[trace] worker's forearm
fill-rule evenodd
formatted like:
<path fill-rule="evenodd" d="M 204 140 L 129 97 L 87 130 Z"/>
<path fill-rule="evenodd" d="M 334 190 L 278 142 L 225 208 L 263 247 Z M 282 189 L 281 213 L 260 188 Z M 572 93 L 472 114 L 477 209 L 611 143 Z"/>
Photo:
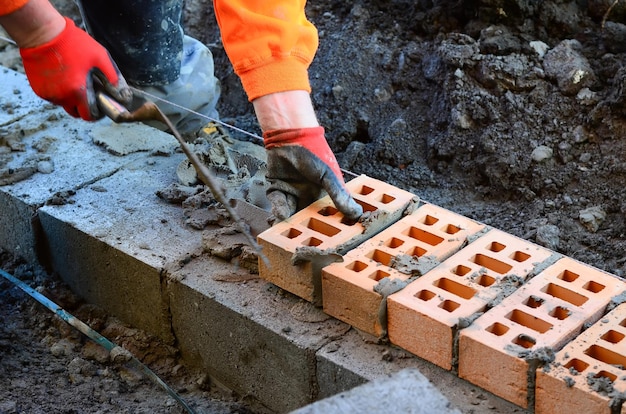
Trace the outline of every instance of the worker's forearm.
<path fill-rule="evenodd" d="M 298 128 L 306 128 L 319 126 L 314 110 L 309 93 L 306 91 L 296 90 L 294 91 L 279 92 L 260 97 L 252 101 L 258 121 L 263 132 L 264 131 Z"/>
<path fill-rule="evenodd" d="M 62 15 L 52 6 L 48 0 L 30 0 L 27 4 L 15 11 L 9 14 L 0 16 L 0 24 L 6 31 L 11 38 L 17 43 L 20 48 L 27 48 L 37 46 L 48 42 L 53 39 L 62 32 L 65 27 L 65 21 Z"/>

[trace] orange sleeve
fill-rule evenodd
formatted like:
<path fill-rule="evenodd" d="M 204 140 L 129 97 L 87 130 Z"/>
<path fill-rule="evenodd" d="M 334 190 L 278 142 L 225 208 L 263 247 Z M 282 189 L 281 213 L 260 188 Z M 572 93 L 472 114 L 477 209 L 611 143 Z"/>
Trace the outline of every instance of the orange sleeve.
<path fill-rule="evenodd" d="M 225 50 L 237 74 L 240 78 L 250 101 L 267 94 L 292 90 L 305 90 L 310 92 L 310 85 L 308 75 L 308 68 L 317 50 L 318 44 L 317 30 L 307 19 L 304 12 L 306 0 L 214 0 L 215 11 Z"/>
<path fill-rule="evenodd" d="M 5 0 L 0 2 L 0 16 L 7 15 L 19 9 L 28 3 L 29 0 Z"/>

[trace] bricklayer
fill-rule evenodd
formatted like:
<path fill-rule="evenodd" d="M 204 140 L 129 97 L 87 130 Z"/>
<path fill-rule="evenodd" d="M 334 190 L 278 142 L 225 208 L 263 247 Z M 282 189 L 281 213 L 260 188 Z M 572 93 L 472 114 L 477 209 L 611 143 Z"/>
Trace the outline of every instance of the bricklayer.
<path fill-rule="evenodd" d="M 346 184 L 353 197 L 363 208 L 369 219 L 355 223 L 347 221 L 341 212 L 336 209 L 331 199 L 327 196 L 315 202 L 286 220 L 275 225 L 258 236 L 258 241 L 271 266 L 259 260 L 259 273 L 262 278 L 308 301 L 321 306 L 321 267 L 339 259 L 336 254 L 343 254 L 401 218 L 409 206 L 414 206 L 418 199 L 415 195 L 386 183 L 361 175 Z"/>
<path fill-rule="evenodd" d="M 626 389 L 626 378 L 624 370 L 626 366 L 626 304 L 621 304 L 557 353 L 554 361 L 546 369 L 537 371 L 535 409 L 536 414 L 548 414 L 560 412 L 583 412 L 587 414 L 612 414 L 611 406 L 612 399 L 607 392 L 623 393 Z M 623 402 L 623 396 L 615 401 L 618 406 Z"/>
<path fill-rule="evenodd" d="M 595 322 L 602 316 L 613 297 L 624 292 L 626 285 L 614 276 L 569 258 L 563 258 L 547 268 L 523 286 L 460 332 L 459 343 L 459 376 L 519 406 L 528 407 L 534 396 L 534 369 L 580 333 L 584 325 Z"/>
<path fill-rule="evenodd" d="M 376 236 L 345 254 L 343 263 L 334 263 L 324 268 L 322 274 L 323 307 L 325 312 L 361 330 L 377 336 L 382 334 L 386 324 L 383 297 L 376 288 L 380 281 L 386 278 L 404 281 L 411 277 L 411 273 L 417 271 L 424 273 L 457 251 L 467 243 L 468 238 L 482 230 L 485 226 L 467 218 L 431 204 L 425 204 Z"/>

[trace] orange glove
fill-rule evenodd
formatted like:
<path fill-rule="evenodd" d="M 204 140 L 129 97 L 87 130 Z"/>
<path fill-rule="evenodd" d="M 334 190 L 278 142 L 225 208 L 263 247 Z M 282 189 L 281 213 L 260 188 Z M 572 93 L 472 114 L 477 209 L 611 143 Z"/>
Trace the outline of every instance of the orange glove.
<path fill-rule="evenodd" d="M 126 103 L 130 100 L 132 94 L 121 74 L 105 48 L 76 26 L 72 20 L 66 17 L 66 27 L 58 36 L 49 42 L 35 47 L 20 49 L 25 71 L 32 89 L 39 97 L 61 106 L 71 115 L 86 120 L 100 119 L 103 115 L 98 109 L 94 86 L 101 88 L 118 101 Z"/>
<path fill-rule="evenodd" d="M 264 132 L 264 139 L 268 163 L 267 179 L 269 183 L 267 194 L 268 198 L 272 204 L 272 212 L 276 218 L 283 220 L 315 201 L 321 194 L 322 190 L 326 191 L 333 201 L 338 210 L 342 212 L 348 219 L 356 220 L 362 215 L 363 209 L 350 195 L 345 187 L 344 181 L 338 164 L 335 157 L 326 140 L 323 127 L 305 128 L 270 131 Z"/>

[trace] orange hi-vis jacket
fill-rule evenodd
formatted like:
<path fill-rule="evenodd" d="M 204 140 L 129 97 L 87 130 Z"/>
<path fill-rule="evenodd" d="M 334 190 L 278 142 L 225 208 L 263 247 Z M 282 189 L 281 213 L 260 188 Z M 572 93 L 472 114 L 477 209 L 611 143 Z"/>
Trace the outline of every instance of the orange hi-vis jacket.
<path fill-rule="evenodd" d="M 27 3 L 28 3 L 28 0 L 4 0 L 0 2 L 0 16 L 8 14 L 13 12 L 17 10 L 23 6 Z"/>
<path fill-rule="evenodd" d="M 225 50 L 250 100 L 272 93 L 293 90 L 304 90 L 310 92 L 310 85 L 308 75 L 308 68 L 316 52 L 318 44 L 317 29 L 306 19 L 305 10 L 306 0 L 214 0 L 215 12 L 220 29 Z M 29 0 L 0 0 L 0 15 L 12 13 L 26 4 Z"/>

